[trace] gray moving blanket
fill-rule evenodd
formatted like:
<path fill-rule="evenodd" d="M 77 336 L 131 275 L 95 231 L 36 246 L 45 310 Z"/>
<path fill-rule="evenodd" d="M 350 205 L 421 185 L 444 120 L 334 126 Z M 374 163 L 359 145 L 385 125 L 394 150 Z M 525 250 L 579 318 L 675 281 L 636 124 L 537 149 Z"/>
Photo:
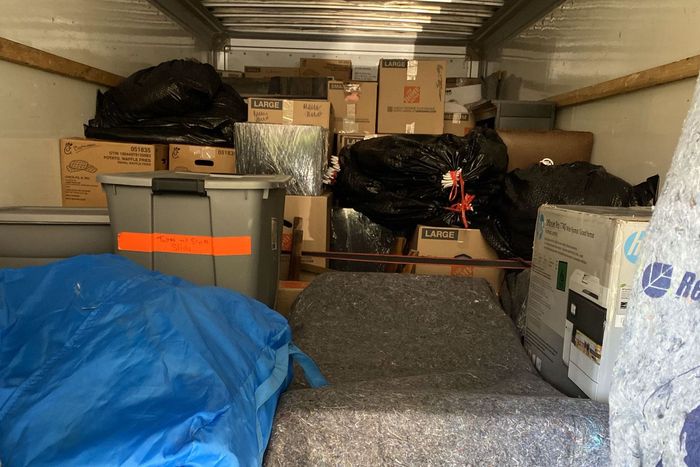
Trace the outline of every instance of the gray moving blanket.
<path fill-rule="evenodd" d="M 299 381 L 281 399 L 266 459 L 266 465 L 566 465 L 576 464 L 607 465 L 608 457 L 607 405 L 565 397 L 539 378 L 520 343 L 512 323 L 499 306 L 486 281 L 456 277 L 366 273 L 330 273 L 316 279 L 297 301 L 290 317 L 295 342 L 315 360 L 332 386 L 322 389 L 305 389 Z"/>

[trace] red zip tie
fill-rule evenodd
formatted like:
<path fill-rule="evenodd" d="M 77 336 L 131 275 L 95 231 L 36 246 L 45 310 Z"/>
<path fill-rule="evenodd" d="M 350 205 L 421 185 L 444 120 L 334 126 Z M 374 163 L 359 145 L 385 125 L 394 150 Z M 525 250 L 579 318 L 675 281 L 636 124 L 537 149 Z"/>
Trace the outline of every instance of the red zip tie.
<path fill-rule="evenodd" d="M 449 199 L 450 201 L 454 201 L 457 196 L 458 189 L 461 198 L 459 202 L 453 204 L 445 209 L 452 212 L 459 212 L 464 228 L 468 228 L 468 223 L 466 215 L 466 211 L 473 211 L 472 203 L 475 198 L 475 195 L 467 194 L 465 193 L 464 180 L 461 170 L 449 171 L 453 182 L 452 188 Z"/>

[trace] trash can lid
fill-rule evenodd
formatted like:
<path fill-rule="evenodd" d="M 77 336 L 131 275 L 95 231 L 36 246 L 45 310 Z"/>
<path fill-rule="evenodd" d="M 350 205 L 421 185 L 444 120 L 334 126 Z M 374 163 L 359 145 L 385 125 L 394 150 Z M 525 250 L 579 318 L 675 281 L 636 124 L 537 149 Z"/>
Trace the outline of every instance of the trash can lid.
<path fill-rule="evenodd" d="M 0 208 L 0 224 L 99 224 L 110 225 L 110 220 L 107 208 L 87 208 L 53 207 L 7 207 L 5 208 Z"/>
<path fill-rule="evenodd" d="M 98 181 L 105 184 L 145 187 L 153 187 L 153 179 L 194 180 L 204 180 L 204 189 L 266 189 L 285 188 L 292 176 L 284 175 L 249 175 L 215 174 L 164 171 L 160 171 L 110 174 L 101 174 L 96 177 Z"/>

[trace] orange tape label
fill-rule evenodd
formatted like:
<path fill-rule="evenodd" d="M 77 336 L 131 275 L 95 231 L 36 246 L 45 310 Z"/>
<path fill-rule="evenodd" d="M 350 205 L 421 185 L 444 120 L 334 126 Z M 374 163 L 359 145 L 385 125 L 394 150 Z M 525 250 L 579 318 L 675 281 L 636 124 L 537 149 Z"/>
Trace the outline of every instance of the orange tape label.
<path fill-rule="evenodd" d="M 215 237 L 174 234 L 122 232 L 118 234 L 117 248 L 121 251 L 144 252 L 150 253 L 154 252 L 198 255 L 221 256 L 243 256 L 252 254 L 252 240 L 250 236 Z"/>

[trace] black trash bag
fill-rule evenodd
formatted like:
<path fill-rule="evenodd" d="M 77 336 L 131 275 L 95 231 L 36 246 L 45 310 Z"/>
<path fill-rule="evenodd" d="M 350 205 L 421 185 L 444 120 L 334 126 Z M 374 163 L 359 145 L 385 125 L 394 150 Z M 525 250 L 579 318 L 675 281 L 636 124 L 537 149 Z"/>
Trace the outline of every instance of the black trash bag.
<path fill-rule="evenodd" d="M 531 259 L 536 220 L 538 208 L 543 204 L 604 206 L 622 207 L 652 205 L 655 201 L 658 184 L 658 176 L 651 177 L 641 184 L 634 186 L 607 172 L 604 167 L 584 162 L 576 162 L 560 165 L 545 165 L 537 164 L 525 169 L 517 169 L 509 173 L 505 178 L 503 195 L 492 218 L 481 227 L 485 238 L 501 257 Z"/>
<path fill-rule="evenodd" d="M 89 125 L 98 127 L 126 126 L 130 123 L 135 123 L 140 119 L 166 116 L 183 115 L 208 109 L 222 84 L 216 71 L 211 65 L 189 60 L 172 60 L 134 73 L 117 86 L 103 93 L 98 93 L 96 118 Z"/>
<path fill-rule="evenodd" d="M 343 149 L 339 157 L 340 170 L 335 179 L 334 192 L 343 206 L 352 207 L 366 215 L 374 222 L 392 229 L 410 228 L 419 223 L 440 223 L 450 225 L 460 225 L 464 223 L 461 212 L 457 205 L 462 202 L 462 184 L 464 188 L 463 194 L 475 196 L 467 213 L 468 223 L 477 223 L 487 215 L 492 201 L 499 195 L 508 162 L 506 146 L 494 130 L 474 129 L 466 138 L 447 134 L 439 136 L 411 135 L 387 136 L 361 141 Z"/>
<path fill-rule="evenodd" d="M 195 110 L 201 103 L 171 114 L 157 116 L 139 116 L 134 113 L 122 112 L 113 102 L 106 104 L 105 99 L 109 91 L 103 95 L 98 93 L 96 117 L 85 127 L 85 136 L 90 138 L 129 141 L 145 143 L 188 144 L 234 147 L 234 123 L 247 120 L 247 105 L 233 87 L 219 82 L 218 90 L 213 96 L 207 97 L 208 103 L 200 110 Z M 184 79 L 179 86 L 186 90 L 184 98 L 179 102 L 194 102 L 206 94 L 194 90 L 201 88 L 206 90 L 206 86 L 191 86 L 184 88 Z M 200 70 L 203 65 L 198 63 L 179 60 Z M 167 106 L 167 99 L 163 98 L 159 102 L 161 110 Z"/>

